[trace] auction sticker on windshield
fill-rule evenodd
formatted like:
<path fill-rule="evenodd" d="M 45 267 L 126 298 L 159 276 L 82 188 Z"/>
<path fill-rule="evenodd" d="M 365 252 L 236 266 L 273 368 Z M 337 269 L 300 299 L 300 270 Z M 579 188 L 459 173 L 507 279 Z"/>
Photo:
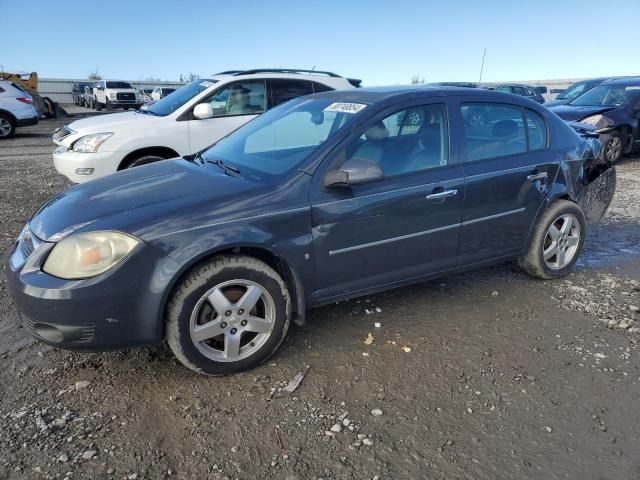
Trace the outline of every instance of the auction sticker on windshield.
<path fill-rule="evenodd" d="M 213 85 L 214 83 L 210 81 L 202 81 L 200 84 L 200 86 L 207 88 Z"/>
<path fill-rule="evenodd" d="M 325 113 L 326 112 L 350 113 L 354 114 L 359 112 L 364 109 L 367 105 L 366 104 L 350 103 L 333 103 L 324 109 Z"/>

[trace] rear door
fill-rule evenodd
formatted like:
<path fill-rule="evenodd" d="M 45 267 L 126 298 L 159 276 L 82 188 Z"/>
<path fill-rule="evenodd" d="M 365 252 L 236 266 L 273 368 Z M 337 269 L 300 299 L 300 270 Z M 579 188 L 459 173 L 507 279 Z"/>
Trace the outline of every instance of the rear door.
<path fill-rule="evenodd" d="M 462 165 L 465 177 L 465 191 L 459 254 L 458 261 L 460 265 L 469 265 L 519 253 L 524 249 L 532 224 L 555 177 L 560 161 L 548 147 L 548 127 L 543 117 L 532 110 L 516 105 L 481 102 L 462 102 L 456 110 L 456 119 L 463 133 L 461 137 Z M 483 125 L 470 125 L 463 120 L 470 117 L 470 112 L 480 108 L 484 112 L 486 121 Z"/>
<path fill-rule="evenodd" d="M 196 119 L 191 116 L 189 122 L 189 140 L 191 153 L 196 152 L 210 145 L 228 134 L 265 111 L 267 103 L 266 80 L 252 80 L 250 81 L 238 81 L 227 84 L 216 90 L 210 95 L 198 103 L 210 103 L 214 113 L 213 118 L 205 119 Z"/>
<path fill-rule="evenodd" d="M 315 300 L 326 299 L 378 286 L 387 285 L 450 269 L 455 267 L 463 199 L 464 177 L 456 153 L 449 140 L 449 125 L 446 102 L 412 104 L 389 110 L 378 115 L 353 134 L 343 147 L 338 149 L 323 171 L 316 172 L 311 190 L 312 224 L 316 277 Z M 346 187 L 323 188 L 322 180 L 327 171 L 336 170 L 353 158 L 365 159 L 377 163 L 384 173 L 384 178 L 370 183 Z"/>

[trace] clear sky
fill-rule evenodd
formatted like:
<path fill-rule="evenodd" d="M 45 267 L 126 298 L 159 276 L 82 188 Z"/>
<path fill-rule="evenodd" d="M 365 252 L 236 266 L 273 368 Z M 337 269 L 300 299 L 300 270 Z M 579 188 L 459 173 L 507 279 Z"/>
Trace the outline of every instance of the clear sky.
<path fill-rule="evenodd" d="M 640 0 L 609 2 L 601 0 L 524 0 L 366 1 L 330 0 L 313 1 L 249 0 L 236 1 L 156 0 L 147 1 L 93 0 L 31 0 L 0 0 L 0 63 L 6 71 L 37 71 L 41 77 L 84 78 L 94 69 L 105 78 L 136 80 L 151 78 L 177 80 L 180 74 L 197 73 L 202 77 L 228 69 L 276 67 L 318 68 L 365 80 L 364 85 L 407 84 L 415 73 L 430 81 L 478 81 L 483 51 L 487 47 L 483 81 L 571 78 L 612 75 L 640 75 Z"/>

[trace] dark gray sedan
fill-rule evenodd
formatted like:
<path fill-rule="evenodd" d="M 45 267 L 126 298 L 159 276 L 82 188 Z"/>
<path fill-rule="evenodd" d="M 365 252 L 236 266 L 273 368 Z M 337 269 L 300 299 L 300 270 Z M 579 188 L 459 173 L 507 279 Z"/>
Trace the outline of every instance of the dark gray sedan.
<path fill-rule="evenodd" d="M 597 173 L 598 140 L 583 139 L 554 114 L 526 98 L 476 89 L 441 87 L 398 87 L 322 93 L 293 100 L 260 116 L 197 156 L 134 168 L 69 189 L 43 204 L 24 228 L 8 259 L 9 288 L 30 333 L 43 341 L 66 349 L 107 350 L 167 341 L 177 358 L 192 370 L 208 374 L 226 374 L 248 369 L 266 360 L 282 343 L 291 321 L 302 323 L 307 308 L 516 258 L 524 270 L 539 278 L 549 279 L 566 275 L 579 257 L 589 221 L 599 219 L 612 193 L 600 200 L 586 186 Z M 486 117 L 482 124 L 471 124 L 466 120 L 480 109 Z"/>

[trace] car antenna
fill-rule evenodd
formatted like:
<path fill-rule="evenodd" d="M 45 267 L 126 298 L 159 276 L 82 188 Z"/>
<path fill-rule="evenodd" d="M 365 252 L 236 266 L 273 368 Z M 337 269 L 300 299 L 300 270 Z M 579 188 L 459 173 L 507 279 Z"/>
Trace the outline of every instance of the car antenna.
<path fill-rule="evenodd" d="M 485 46 L 483 53 L 482 61 L 481 66 L 479 79 L 479 83 L 481 83 L 482 80 L 483 70 L 485 59 L 487 49 Z"/>

